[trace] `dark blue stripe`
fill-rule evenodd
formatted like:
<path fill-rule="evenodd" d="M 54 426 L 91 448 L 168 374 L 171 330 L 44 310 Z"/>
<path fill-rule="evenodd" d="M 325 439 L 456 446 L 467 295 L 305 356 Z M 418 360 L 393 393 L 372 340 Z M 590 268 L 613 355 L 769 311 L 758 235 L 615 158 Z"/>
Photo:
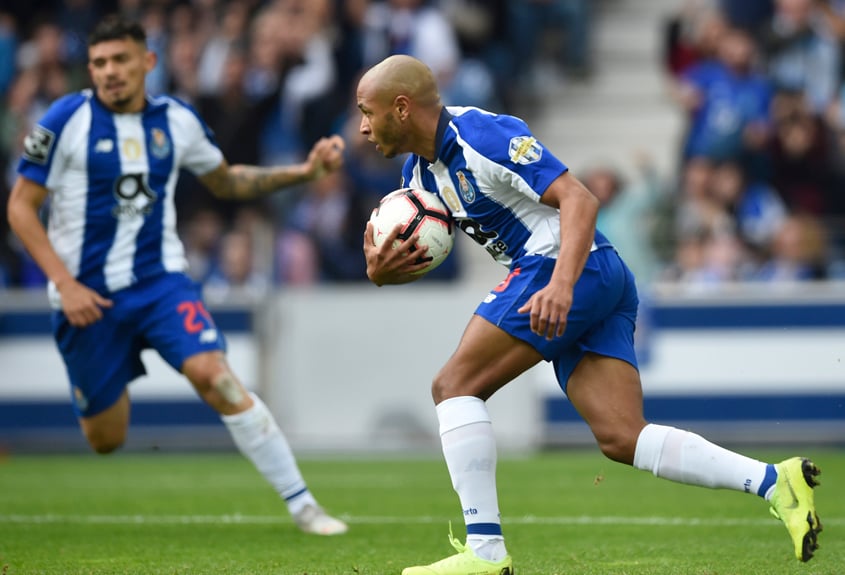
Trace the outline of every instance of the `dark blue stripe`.
<path fill-rule="evenodd" d="M 284 501 L 289 501 L 308 491 L 308 487 L 305 487 L 300 490 L 284 498 L 286 500 Z"/>
<path fill-rule="evenodd" d="M 178 426 L 223 425 L 218 414 L 206 404 L 197 399 L 187 400 L 150 401 L 132 400 L 130 421 L 132 426 Z M 0 432 L 8 432 L 38 429 L 61 428 L 77 428 L 77 422 L 68 397 L 68 401 L 0 401 Z"/>
<path fill-rule="evenodd" d="M 845 303 L 828 303 L 824 304 L 756 305 L 729 306 L 719 305 L 685 306 L 657 305 L 643 311 L 652 327 L 667 329 L 725 329 L 798 328 L 836 327 L 841 329 L 845 324 Z"/>
<path fill-rule="evenodd" d="M 0 312 L 0 338 L 11 337 L 52 336 L 51 311 Z M 225 333 L 252 333 L 252 316 L 250 310 L 238 309 L 216 310 L 213 306 L 209 306 L 209 310 L 213 316 L 216 327 Z"/>
<path fill-rule="evenodd" d="M 104 293 L 106 289 L 104 270 L 107 255 L 115 240 L 117 221 L 112 212 L 117 205 L 115 194 L 115 186 L 121 174 L 121 166 L 117 133 L 112 114 L 96 98 L 92 98 L 90 105 L 92 115 L 90 130 L 88 135 L 87 168 L 88 187 L 86 199 L 85 228 L 78 277 L 82 283 L 96 290 Z"/>
<path fill-rule="evenodd" d="M 500 524 L 494 523 L 472 523 L 466 525 L 466 531 L 468 535 L 472 534 L 483 535 L 502 535 L 502 529 Z"/>
<path fill-rule="evenodd" d="M 766 465 L 766 472 L 764 478 L 759 487 L 757 491 L 757 495 L 764 497 L 769 488 L 771 488 L 775 483 L 777 479 L 777 473 L 775 467 L 771 464 Z"/>
<path fill-rule="evenodd" d="M 647 419 L 658 422 L 662 421 L 685 420 L 723 422 L 732 421 L 786 421 L 809 420 L 845 420 L 845 394 L 823 394 L 819 395 L 793 395 L 687 396 L 647 397 L 644 401 L 644 411 Z M 563 423 L 581 421 L 581 417 L 565 398 L 548 398 L 545 403 L 545 421 L 549 423 Z"/>
<path fill-rule="evenodd" d="M 137 278 L 151 277 L 165 271 L 162 260 L 162 245 L 164 225 L 164 205 L 172 199 L 167 197 L 166 186 L 174 167 L 174 145 L 167 118 L 167 106 L 149 106 L 142 117 L 143 128 L 146 139 L 146 147 L 149 170 L 147 177 L 147 184 L 156 197 L 152 204 L 152 212 L 146 215 L 144 223 L 138 234 L 134 265 L 134 271 Z"/>

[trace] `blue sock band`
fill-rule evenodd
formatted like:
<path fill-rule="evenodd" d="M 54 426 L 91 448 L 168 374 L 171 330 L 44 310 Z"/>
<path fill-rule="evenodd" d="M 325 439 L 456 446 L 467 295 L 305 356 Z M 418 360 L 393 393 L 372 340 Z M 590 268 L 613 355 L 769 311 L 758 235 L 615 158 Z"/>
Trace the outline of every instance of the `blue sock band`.
<path fill-rule="evenodd" d="M 764 497 L 768 490 L 776 483 L 777 477 L 777 473 L 773 464 L 768 464 L 766 468 L 766 472 L 763 480 L 758 488 L 757 493 L 759 496 Z"/>
<path fill-rule="evenodd" d="M 502 529 L 500 524 L 494 523 L 475 523 L 471 524 L 466 524 L 466 530 L 468 535 L 502 535 Z"/>

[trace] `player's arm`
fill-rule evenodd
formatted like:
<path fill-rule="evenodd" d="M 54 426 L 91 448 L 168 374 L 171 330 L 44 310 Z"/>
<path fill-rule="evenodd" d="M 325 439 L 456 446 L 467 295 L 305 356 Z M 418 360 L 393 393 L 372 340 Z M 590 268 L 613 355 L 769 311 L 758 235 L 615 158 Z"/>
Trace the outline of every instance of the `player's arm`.
<path fill-rule="evenodd" d="M 532 331 L 549 339 L 563 335 L 566 324 L 566 320 L 572 301 L 574 287 L 584 267 L 594 240 L 599 201 L 578 179 L 567 171 L 553 181 L 540 198 L 542 203 L 560 210 L 560 249 L 553 273 L 549 284 L 534 294 L 518 312 L 530 312 Z"/>
<path fill-rule="evenodd" d="M 111 301 L 76 281 L 51 245 L 46 231 L 39 217 L 39 211 L 48 194 L 46 188 L 27 178 L 19 176 L 14 185 L 8 201 L 8 219 L 10 226 L 29 253 L 45 274 L 55 285 L 61 296 L 63 311 L 72 325 L 83 327 L 102 318 L 102 308 L 112 306 Z"/>
<path fill-rule="evenodd" d="M 217 168 L 199 177 L 200 181 L 216 196 L 227 199 L 241 200 L 259 197 L 286 187 L 317 179 L 328 173 L 339 169 L 343 163 L 344 140 L 339 136 L 334 135 L 319 140 L 311 149 L 305 161 L 287 166 L 271 166 L 267 167 L 246 165 L 230 165 L 224 160 Z"/>

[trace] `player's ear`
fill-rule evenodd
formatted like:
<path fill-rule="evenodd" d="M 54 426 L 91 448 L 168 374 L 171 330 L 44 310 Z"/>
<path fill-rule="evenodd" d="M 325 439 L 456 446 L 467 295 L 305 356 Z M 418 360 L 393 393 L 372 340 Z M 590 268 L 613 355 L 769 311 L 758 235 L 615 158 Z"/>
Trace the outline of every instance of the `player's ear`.
<path fill-rule="evenodd" d="M 394 100 L 394 107 L 398 115 L 400 120 L 404 120 L 408 119 L 410 103 L 407 96 L 399 94 Z"/>
<path fill-rule="evenodd" d="M 147 50 L 145 54 L 145 69 L 147 73 L 151 72 L 155 67 L 157 63 L 157 54 L 151 50 Z"/>

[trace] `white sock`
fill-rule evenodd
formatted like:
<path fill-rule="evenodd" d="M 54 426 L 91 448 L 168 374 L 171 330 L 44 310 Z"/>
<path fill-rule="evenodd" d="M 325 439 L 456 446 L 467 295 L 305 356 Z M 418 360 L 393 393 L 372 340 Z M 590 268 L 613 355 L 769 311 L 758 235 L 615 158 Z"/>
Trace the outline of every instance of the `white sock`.
<path fill-rule="evenodd" d="M 258 396 L 250 392 L 254 405 L 246 411 L 237 414 L 220 416 L 222 420 L 229 430 L 236 445 L 243 455 L 247 457 L 285 501 L 291 514 L 296 515 L 307 504 L 317 504 L 309 491 L 297 465 L 295 458 L 285 437 L 270 411 Z"/>
<path fill-rule="evenodd" d="M 650 471 L 656 476 L 682 483 L 713 488 L 724 488 L 767 496 L 773 485 L 772 466 L 722 448 L 693 433 L 662 425 L 648 424 L 639 435 L 634 458 L 634 467 Z"/>
<path fill-rule="evenodd" d="M 460 499 L 467 529 L 467 543 L 480 558 L 492 561 L 501 561 L 507 554 L 502 533 L 496 486 L 496 472 L 497 456 L 495 439 L 490 418 L 484 401 L 475 397 L 463 396 L 447 399 L 436 406 L 443 452 L 454 488 Z"/>

